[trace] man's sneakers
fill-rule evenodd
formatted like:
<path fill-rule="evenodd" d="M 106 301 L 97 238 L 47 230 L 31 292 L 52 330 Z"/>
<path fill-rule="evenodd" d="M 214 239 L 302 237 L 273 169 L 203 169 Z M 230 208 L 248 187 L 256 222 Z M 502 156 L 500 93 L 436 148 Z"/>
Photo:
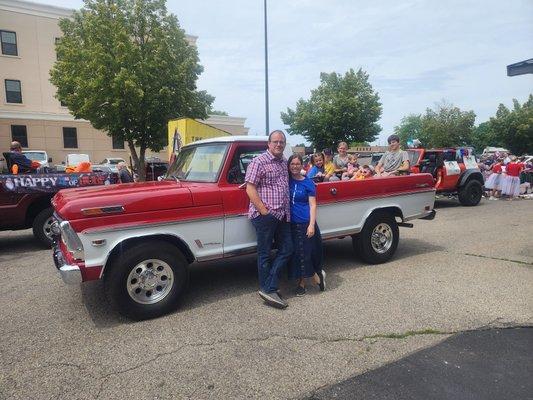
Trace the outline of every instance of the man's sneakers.
<path fill-rule="evenodd" d="M 320 280 L 319 284 L 318 284 L 320 291 L 325 291 L 326 289 L 326 273 L 324 270 L 320 270 L 322 271 L 318 274 L 318 276 Z"/>
<path fill-rule="evenodd" d="M 296 286 L 295 292 L 296 296 L 301 297 L 299 296 L 304 296 L 306 293 L 306 288 L 302 286 L 298 285 Z"/>
<path fill-rule="evenodd" d="M 259 296 L 269 305 L 276 308 L 283 309 L 288 307 L 288 303 L 284 300 L 281 298 L 277 292 L 267 293 L 261 290 L 259 292 Z"/>

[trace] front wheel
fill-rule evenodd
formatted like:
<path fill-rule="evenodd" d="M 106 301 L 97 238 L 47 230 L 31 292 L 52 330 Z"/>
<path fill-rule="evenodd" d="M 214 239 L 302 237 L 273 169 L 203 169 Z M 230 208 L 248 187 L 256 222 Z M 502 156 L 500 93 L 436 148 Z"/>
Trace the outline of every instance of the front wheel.
<path fill-rule="evenodd" d="M 42 245 L 48 248 L 52 247 L 52 237 L 51 226 L 54 220 L 53 215 L 53 207 L 48 207 L 37 214 L 33 221 L 32 226 L 33 233 L 35 238 L 37 238 Z"/>
<path fill-rule="evenodd" d="M 368 218 L 362 230 L 359 234 L 352 237 L 354 249 L 359 256 L 366 262 L 373 264 L 379 264 L 388 261 L 393 255 L 397 248 L 399 240 L 399 229 L 394 217 L 390 214 L 385 212 L 376 212 Z"/>
<path fill-rule="evenodd" d="M 466 185 L 462 187 L 459 191 L 458 196 L 459 202 L 464 206 L 476 206 L 480 201 L 482 197 L 483 193 L 482 184 L 477 180 L 473 179 L 466 183 Z"/>
<path fill-rule="evenodd" d="M 116 257 L 104 275 L 105 293 L 121 314 L 131 319 L 140 320 L 154 318 L 168 313 L 176 309 L 178 303 L 188 284 L 188 272 L 187 261 L 180 251 L 174 246 L 165 242 L 148 241 L 131 247 Z"/>

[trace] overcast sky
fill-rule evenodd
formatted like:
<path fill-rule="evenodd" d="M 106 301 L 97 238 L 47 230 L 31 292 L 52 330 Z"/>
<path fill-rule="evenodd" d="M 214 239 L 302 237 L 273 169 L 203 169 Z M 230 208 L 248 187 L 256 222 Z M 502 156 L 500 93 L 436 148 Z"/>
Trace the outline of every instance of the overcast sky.
<path fill-rule="evenodd" d="M 402 117 L 410 113 L 422 113 L 444 99 L 465 110 L 474 110 L 477 124 L 493 116 L 500 102 L 510 106 L 514 97 L 523 103 L 533 91 L 533 74 L 507 78 L 505 65 L 533 58 L 533 0 L 478 0 L 405 1 L 299 0 L 268 0 L 270 114 L 270 128 L 285 128 L 280 119 L 280 112 L 293 107 L 299 98 L 308 98 L 312 89 L 319 85 L 319 72 L 344 72 L 351 68 L 362 68 L 369 74 L 371 83 L 379 95 L 384 108 L 380 122 L 383 129 L 376 142 L 382 144 Z M 197 85 L 216 97 L 214 108 L 225 111 L 234 116 L 245 117 L 251 134 L 263 134 L 265 130 L 263 0 L 204 0 L 188 1 L 168 0 L 167 9 L 176 15 L 187 33 L 198 37 L 197 45 L 204 70 Z M 43 0 L 43 3 L 79 9 L 83 3 L 77 0 Z M 293 144 L 301 142 L 302 137 L 293 137 L 288 140 Z"/>

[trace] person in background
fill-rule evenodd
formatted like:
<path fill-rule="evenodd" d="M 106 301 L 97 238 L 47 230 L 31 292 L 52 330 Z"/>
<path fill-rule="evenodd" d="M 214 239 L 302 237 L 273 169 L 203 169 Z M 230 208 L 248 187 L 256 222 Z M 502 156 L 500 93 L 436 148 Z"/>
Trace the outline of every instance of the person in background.
<path fill-rule="evenodd" d="M 127 168 L 126 163 L 124 162 L 119 162 L 117 165 L 118 172 L 119 174 L 119 178 L 121 183 L 129 183 L 134 182 L 134 180 L 131 174 Z"/>
<path fill-rule="evenodd" d="M 36 170 L 40 167 L 40 163 L 31 160 L 26 157 L 22 152 L 22 148 L 21 144 L 17 141 L 13 141 L 10 146 L 10 162 L 12 166 L 12 170 L 9 172 L 18 173 L 32 172 Z"/>
<path fill-rule="evenodd" d="M 393 134 L 388 137 L 389 150 L 382 156 L 375 169 L 378 176 L 386 176 L 397 175 L 409 172 L 409 160 L 408 153 L 400 149 L 400 140 L 398 135 Z"/>
<path fill-rule="evenodd" d="M 519 176 L 523 168 L 523 164 L 517 162 L 517 157 L 511 154 L 510 158 L 510 162 L 506 166 L 506 175 L 503 181 L 502 186 L 502 194 L 508 196 L 508 200 L 512 201 L 516 197 L 519 195 L 520 189 L 520 180 Z"/>
<path fill-rule="evenodd" d="M 293 248 L 290 223 L 291 219 L 289 200 L 289 175 L 287 169 L 287 161 L 283 156 L 287 138 L 282 130 L 275 130 L 268 136 L 268 147 L 267 151 L 253 159 L 247 168 L 245 177 L 246 187 L 246 192 L 250 200 L 248 216 L 256 230 L 257 238 L 257 257 L 258 275 L 260 288 L 259 295 L 269 306 L 280 308 L 286 308 L 289 304 L 278 294 L 278 287 L 279 275 L 292 256 Z M 274 240 L 276 242 L 278 250 L 274 258 L 270 258 Z"/>
<path fill-rule="evenodd" d="M 348 180 L 352 178 L 357 172 L 359 169 L 359 165 L 357 162 L 357 156 L 355 155 L 348 155 L 348 161 L 346 169 L 346 172 L 343 172 L 341 180 Z"/>
<path fill-rule="evenodd" d="M 337 149 L 338 153 L 333 158 L 333 163 L 335 167 L 335 173 L 337 177 L 342 177 L 343 173 L 347 172 L 347 168 L 349 161 L 349 157 L 347 153 L 348 147 L 347 142 L 339 142 Z"/>
<path fill-rule="evenodd" d="M 317 212 L 315 184 L 308 178 L 301 175 L 302 157 L 296 154 L 289 157 L 288 162 L 290 176 L 289 181 L 289 187 L 291 218 L 291 231 L 294 250 L 289 266 L 289 279 L 297 281 L 296 296 L 303 296 L 306 292 L 306 279 L 311 278 L 321 291 L 325 290 L 326 284 L 325 280 L 326 274 L 322 268 L 323 254 L 321 234 L 316 219 Z"/>
<path fill-rule="evenodd" d="M 311 157 L 311 163 L 312 167 L 308 172 L 306 176 L 316 182 L 322 182 L 325 176 L 324 165 L 324 154 L 320 152 L 316 152 Z"/>
<path fill-rule="evenodd" d="M 332 163 L 333 155 L 331 149 L 328 149 L 328 148 L 323 150 L 324 158 L 324 172 L 325 174 L 324 181 L 338 181 L 339 179 L 335 174 L 335 167 L 333 161 Z"/>
<path fill-rule="evenodd" d="M 492 165 L 491 169 L 492 173 L 485 182 L 485 187 L 489 192 L 489 200 L 498 200 L 501 194 L 502 184 L 504 177 L 502 174 L 502 170 L 503 160 L 500 160 Z"/>

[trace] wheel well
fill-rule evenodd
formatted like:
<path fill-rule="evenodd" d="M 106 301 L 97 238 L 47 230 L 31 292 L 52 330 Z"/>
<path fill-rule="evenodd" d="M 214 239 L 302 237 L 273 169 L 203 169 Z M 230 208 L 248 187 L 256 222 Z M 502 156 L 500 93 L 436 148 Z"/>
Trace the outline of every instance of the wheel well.
<path fill-rule="evenodd" d="M 49 207 L 52 207 L 51 202 L 51 198 L 47 197 L 44 197 L 37 200 L 30 205 L 27 210 L 26 215 L 25 222 L 26 226 L 32 226 L 33 221 L 38 214 L 45 209 Z"/>
<path fill-rule="evenodd" d="M 477 180 L 481 185 L 484 185 L 484 181 L 481 172 L 474 172 L 467 175 L 464 175 L 461 179 L 459 187 L 463 187 L 464 186 L 469 182 L 473 180 Z"/>
<path fill-rule="evenodd" d="M 378 208 L 373 210 L 370 214 L 369 217 L 375 213 L 384 212 L 389 214 L 396 218 L 400 218 L 401 221 L 403 221 L 403 214 L 400 208 L 395 206 L 390 206 L 388 207 Z"/>
<path fill-rule="evenodd" d="M 188 263 L 192 263 L 195 259 L 187 244 L 177 237 L 172 235 L 161 234 L 159 235 L 154 235 L 137 237 L 126 239 L 115 246 L 108 257 L 104 270 L 104 274 L 108 265 L 113 263 L 116 258 L 136 244 L 152 240 L 157 241 L 164 241 L 177 247 L 182 252 Z"/>

